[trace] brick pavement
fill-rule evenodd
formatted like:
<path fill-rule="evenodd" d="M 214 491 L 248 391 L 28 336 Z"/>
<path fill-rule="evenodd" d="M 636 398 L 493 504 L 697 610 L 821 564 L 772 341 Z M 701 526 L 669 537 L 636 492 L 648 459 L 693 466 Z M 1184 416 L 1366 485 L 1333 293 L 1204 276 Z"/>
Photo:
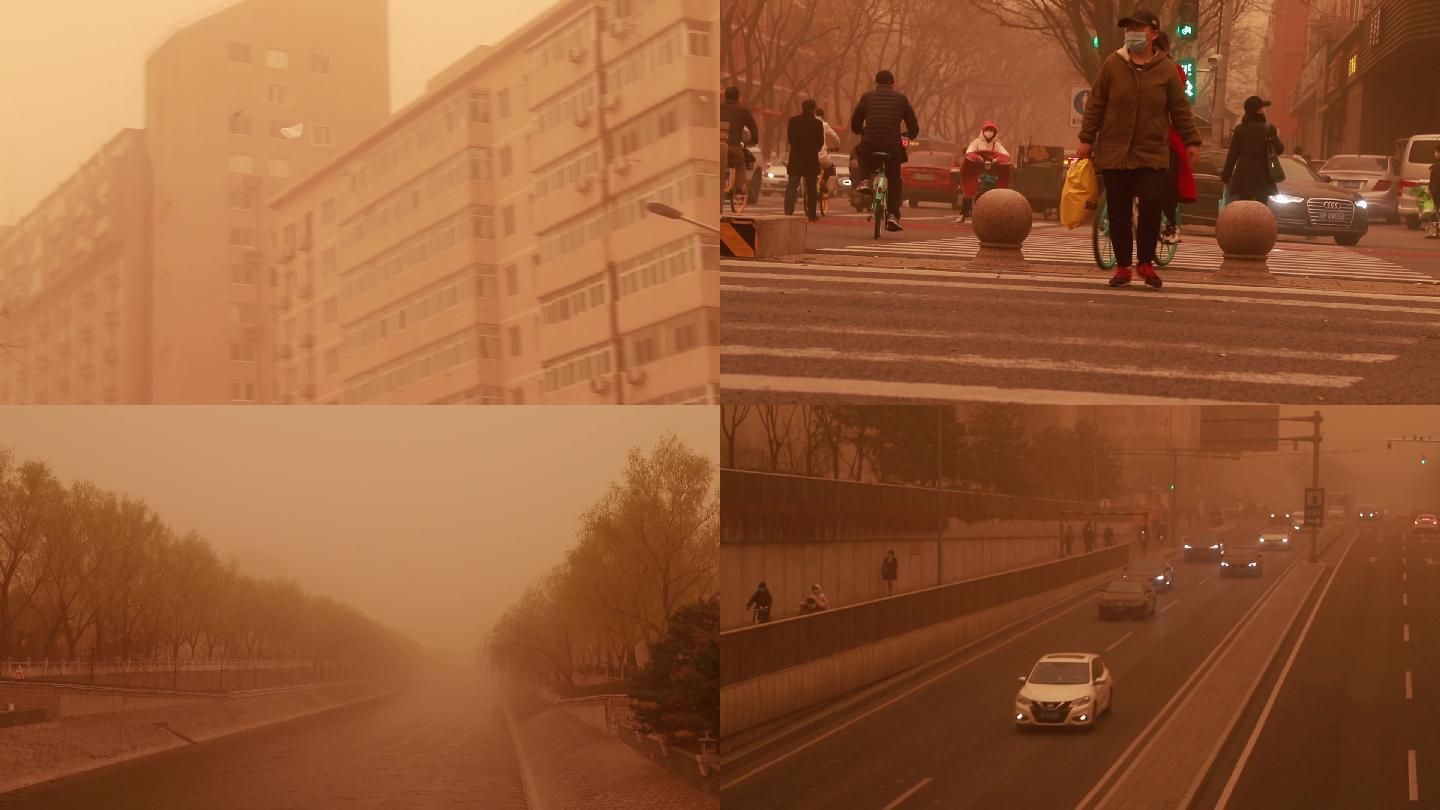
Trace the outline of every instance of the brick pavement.
<path fill-rule="evenodd" d="M 535 696 L 516 689 L 510 700 L 512 732 L 534 810 L 631 810 L 636 807 L 651 810 L 719 810 L 719 797 L 699 790 L 640 755 L 618 739 L 591 726 Z"/>
<path fill-rule="evenodd" d="M 1309 595 L 1327 566 L 1297 561 L 1289 573 L 1220 656 L 1165 723 L 1121 774 L 1119 780 L 1100 800 L 1096 807 L 1130 810 L 1170 810 L 1187 805 L 1251 695 Z"/>

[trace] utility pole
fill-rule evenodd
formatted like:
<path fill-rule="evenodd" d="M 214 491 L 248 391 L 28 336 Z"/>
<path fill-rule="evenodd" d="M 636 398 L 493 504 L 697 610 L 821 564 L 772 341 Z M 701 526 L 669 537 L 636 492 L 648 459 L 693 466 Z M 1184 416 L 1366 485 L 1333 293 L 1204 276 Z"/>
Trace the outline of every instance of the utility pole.
<path fill-rule="evenodd" d="M 1227 64 L 1229 31 L 1227 27 L 1226 12 L 1227 0 L 1219 0 L 1219 15 L 1217 37 L 1217 52 L 1220 60 L 1214 66 L 1211 122 L 1215 136 L 1214 141 L 1218 146 L 1225 143 L 1227 109 L 1225 99 L 1228 70 Z"/>
<path fill-rule="evenodd" d="M 1313 430 L 1311 436 L 1276 437 L 1276 442 L 1288 441 L 1295 445 L 1302 441 L 1312 442 L 1312 488 L 1319 489 L 1319 471 L 1321 435 L 1320 426 L 1323 421 L 1323 415 L 1316 409 L 1312 416 L 1300 417 L 1283 417 L 1219 418 L 1206 420 L 1212 422 L 1282 422 L 1286 421 L 1309 422 L 1313 424 Z M 1311 526 L 1311 544 L 1309 562 L 1315 563 L 1319 560 L 1318 539 L 1321 525 Z"/>

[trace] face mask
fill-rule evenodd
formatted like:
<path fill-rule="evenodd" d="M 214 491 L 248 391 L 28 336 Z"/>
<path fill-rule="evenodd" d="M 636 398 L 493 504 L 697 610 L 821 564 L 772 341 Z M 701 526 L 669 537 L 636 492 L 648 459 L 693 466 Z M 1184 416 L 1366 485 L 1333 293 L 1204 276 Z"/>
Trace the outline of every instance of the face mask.
<path fill-rule="evenodd" d="M 1124 36 L 1125 46 L 1132 51 L 1140 51 L 1145 49 L 1148 39 L 1148 34 L 1144 32 L 1127 32 Z"/>
<path fill-rule="evenodd" d="M 993 140 L 996 136 L 997 133 L 993 131 L 988 130 L 984 132 L 984 136 L 986 140 Z"/>

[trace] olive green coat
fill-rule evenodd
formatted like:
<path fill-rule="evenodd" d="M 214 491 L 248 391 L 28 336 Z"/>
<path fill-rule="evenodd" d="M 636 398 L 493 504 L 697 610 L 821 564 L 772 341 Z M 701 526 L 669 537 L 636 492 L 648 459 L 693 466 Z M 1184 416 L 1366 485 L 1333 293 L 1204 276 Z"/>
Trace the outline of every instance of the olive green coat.
<path fill-rule="evenodd" d="M 1169 168 L 1169 130 L 1173 125 L 1187 146 L 1200 146 L 1202 142 L 1174 62 L 1169 57 L 1158 57 L 1143 66 L 1135 66 L 1122 49 L 1106 58 L 1094 82 L 1086 104 L 1079 141 L 1093 145 L 1092 158 L 1100 169 Z"/>

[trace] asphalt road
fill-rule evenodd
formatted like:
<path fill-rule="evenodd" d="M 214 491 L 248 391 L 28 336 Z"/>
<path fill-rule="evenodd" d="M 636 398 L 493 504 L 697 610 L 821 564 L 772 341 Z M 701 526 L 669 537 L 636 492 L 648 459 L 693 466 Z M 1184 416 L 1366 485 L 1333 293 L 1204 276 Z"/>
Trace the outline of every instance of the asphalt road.
<path fill-rule="evenodd" d="M 1298 554 L 1274 552 L 1266 555 L 1266 575 L 1258 579 L 1220 579 L 1215 563 L 1175 563 L 1177 585 L 1172 593 L 1162 595 L 1153 621 L 1099 621 L 1094 595 L 986 651 L 961 658 L 931 684 L 906 695 L 917 684 L 901 683 L 873 698 L 873 705 L 900 699 L 843 727 L 866 709 L 858 709 L 739 764 L 721 797 L 725 808 L 919 808 L 1074 807 L 1185 682 L 1242 615 Z M 1019 675 L 1026 674 L 1041 654 L 1068 651 L 1099 652 L 1115 674 L 1114 711 L 1101 721 L 1095 733 L 1017 733 L 1010 716 Z M 1235 538 L 1252 536 L 1253 526 L 1232 533 Z"/>
<path fill-rule="evenodd" d="M 721 372 L 725 401 L 812 401 L 875 402 L 1002 401 L 1048 404 L 1138 397 L 1135 401 L 1215 400 L 1312 404 L 1400 404 L 1440 402 L 1440 296 L 1384 296 L 1371 293 L 1170 281 L 1163 290 L 1113 290 L 1091 277 L 926 269 L 722 260 Z"/>
<path fill-rule="evenodd" d="M 1230 810 L 1269 808 L 1407 808 L 1440 806 L 1440 618 L 1440 536 L 1430 541 L 1407 535 L 1403 522 L 1395 519 L 1383 527 L 1367 526 L 1337 571 L 1228 800 Z"/>

